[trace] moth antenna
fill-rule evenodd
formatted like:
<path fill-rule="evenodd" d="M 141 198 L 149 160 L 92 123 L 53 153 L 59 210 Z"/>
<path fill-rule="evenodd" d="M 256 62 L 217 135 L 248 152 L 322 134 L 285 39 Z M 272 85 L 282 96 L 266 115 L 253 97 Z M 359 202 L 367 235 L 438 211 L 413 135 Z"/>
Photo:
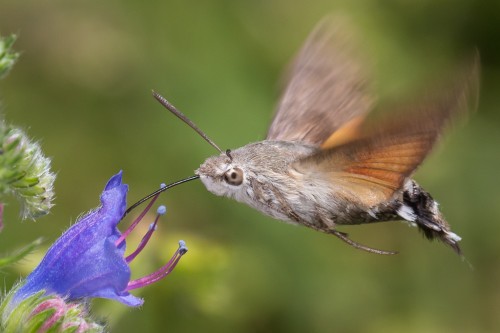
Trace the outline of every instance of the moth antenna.
<path fill-rule="evenodd" d="M 350 239 L 346 233 L 340 232 L 336 230 L 332 230 L 327 233 L 330 233 L 334 235 L 343 241 L 357 249 L 358 249 L 371 253 L 373 253 L 381 255 L 394 255 L 399 253 L 396 251 L 388 251 L 371 248 L 356 242 Z"/>
<path fill-rule="evenodd" d="M 139 200 L 135 203 L 130 206 L 125 212 L 123 216 L 124 217 L 134 209 L 138 206 L 157 195 L 167 190 L 168 189 L 187 182 L 194 180 L 199 178 L 198 174 L 193 176 L 189 177 L 175 182 L 164 186 Z"/>
<path fill-rule="evenodd" d="M 186 116 L 167 100 L 162 96 L 153 90 L 152 89 L 152 93 L 155 99 L 160 102 L 163 106 L 180 119 L 194 130 L 206 141 L 221 153 L 223 152 L 213 141 Z"/>

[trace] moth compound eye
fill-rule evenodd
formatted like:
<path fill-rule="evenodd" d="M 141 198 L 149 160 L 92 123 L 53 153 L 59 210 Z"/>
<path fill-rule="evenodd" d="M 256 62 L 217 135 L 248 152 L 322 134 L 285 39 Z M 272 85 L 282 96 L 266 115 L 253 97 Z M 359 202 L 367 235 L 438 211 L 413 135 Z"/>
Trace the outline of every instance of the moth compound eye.
<path fill-rule="evenodd" d="M 238 186 L 242 184 L 243 180 L 243 172 L 241 169 L 237 168 L 232 168 L 224 173 L 224 180 L 229 184 L 234 186 Z"/>

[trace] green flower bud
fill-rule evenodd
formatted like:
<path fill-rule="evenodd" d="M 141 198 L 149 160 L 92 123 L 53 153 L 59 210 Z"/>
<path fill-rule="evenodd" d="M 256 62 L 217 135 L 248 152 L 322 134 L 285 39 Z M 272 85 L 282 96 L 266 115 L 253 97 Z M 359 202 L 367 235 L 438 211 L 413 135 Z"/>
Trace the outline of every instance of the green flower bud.
<path fill-rule="evenodd" d="M 101 324 L 95 322 L 88 313 L 85 303 L 77 303 L 69 302 L 57 295 L 47 295 L 43 290 L 25 299 L 13 308 L 10 302 L 13 295 L 18 288 L 13 288 L 9 294 L 3 299 L 0 305 L 0 331 L 6 333 L 47 333 L 51 332 L 58 333 L 98 333 L 105 332 L 105 327 Z"/>
<path fill-rule="evenodd" d="M 21 215 L 23 219 L 29 218 L 34 219 L 40 216 L 47 214 L 53 205 L 52 202 L 54 196 L 53 187 L 55 176 L 50 170 L 50 159 L 44 156 L 38 143 L 30 141 L 26 134 L 20 129 L 5 124 L 5 122 L 0 122 L 0 199 L 7 194 L 13 194 L 19 199 L 22 205 Z"/>
<path fill-rule="evenodd" d="M 4 196 L 11 193 L 20 200 L 22 206 L 21 215 L 23 219 L 29 218 L 34 219 L 42 215 L 47 214 L 52 206 L 52 201 L 54 196 L 53 187 L 55 176 L 50 170 L 50 159 L 44 156 L 38 143 L 32 142 L 22 130 L 6 124 L 1 118 L 0 121 L 0 231 L 3 226 L 3 221 L 2 217 Z M 11 51 L 12 46 L 16 39 L 16 35 L 0 38 L 0 79 L 4 77 L 12 68 L 19 54 Z"/>
<path fill-rule="evenodd" d="M 14 35 L 12 35 L 4 38 L 0 36 L 0 79 L 7 75 L 11 69 L 18 58 L 19 54 L 11 51 L 11 46 L 15 41 L 17 37 Z"/>

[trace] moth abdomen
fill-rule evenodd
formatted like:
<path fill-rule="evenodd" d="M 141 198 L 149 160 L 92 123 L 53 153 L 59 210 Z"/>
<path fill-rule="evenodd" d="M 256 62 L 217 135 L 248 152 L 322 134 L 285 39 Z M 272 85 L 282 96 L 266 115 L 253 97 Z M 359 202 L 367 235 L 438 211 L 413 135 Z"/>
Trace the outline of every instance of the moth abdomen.
<path fill-rule="evenodd" d="M 457 254 L 461 255 L 462 253 L 458 243 L 462 238 L 452 232 L 448 223 L 447 223 L 439 209 L 438 203 L 433 199 L 431 195 L 413 180 L 408 180 L 405 184 L 402 194 L 402 198 L 396 209 L 397 214 L 404 219 L 409 222 L 416 225 L 426 238 L 430 240 L 438 239 L 452 247 Z"/>

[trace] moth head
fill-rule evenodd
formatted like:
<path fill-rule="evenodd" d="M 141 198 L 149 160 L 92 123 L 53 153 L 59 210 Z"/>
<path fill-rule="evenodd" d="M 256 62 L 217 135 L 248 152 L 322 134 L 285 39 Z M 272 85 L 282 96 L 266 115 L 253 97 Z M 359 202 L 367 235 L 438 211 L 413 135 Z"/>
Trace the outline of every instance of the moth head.
<path fill-rule="evenodd" d="M 248 181 L 246 169 L 238 155 L 228 151 L 219 155 L 208 158 L 195 172 L 209 191 L 217 195 L 232 197 L 236 197 L 244 193 Z"/>

